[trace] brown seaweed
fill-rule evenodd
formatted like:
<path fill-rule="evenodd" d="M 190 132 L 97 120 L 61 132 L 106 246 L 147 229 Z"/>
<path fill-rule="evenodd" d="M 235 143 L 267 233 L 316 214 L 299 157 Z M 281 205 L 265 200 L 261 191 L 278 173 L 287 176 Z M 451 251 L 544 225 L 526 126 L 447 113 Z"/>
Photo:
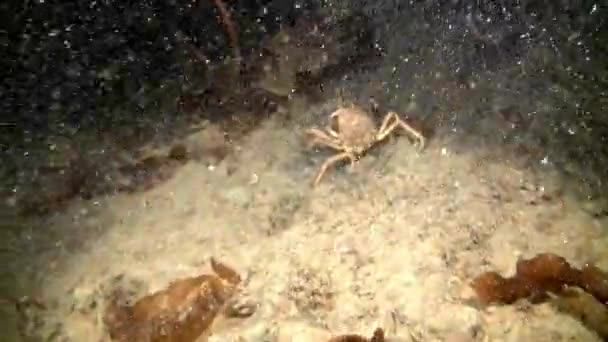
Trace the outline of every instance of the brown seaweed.
<path fill-rule="evenodd" d="M 114 296 L 106 310 L 104 320 L 112 340 L 118 342 L 192 342 L 209 331 L 213 322 L 228 300 L 234 293 L 241 280 L 240 276 L 231 268 L 211 259 L 211 266 L 216 275 L 205 275 L 178 280 L 171 284 L 165 289 L 144 297 L 132 305 L 125 305 L 120 303 L 120 296 Z"/>
<path fill-rule="evenodd" d="M 367 338 L 360 335 L 355 334 L 351 334 L 336 336 L 331 338 L 327 342 L 385 342 L 384 332 L 382 328 L 376 328 L 373 333 L 372 338 Z"/>
<path fill-rule="evenodd" d="M 608 275 L 597 267 L 590 265 L 586 265 L 581 269 L 573 267 L 562 257 L 549 253 L 542 253 L 532 258 L 519 260 L 516 265 L 516 274 L 506 278 L 493 271 L 483 273 L 474 279 L 470 284 L 483 304 L 510 304 L 520 299 L 529 299 L 534 302 L 541 301 L 547 298 L 548 293 L 562 296 L 568 287 L 578 287 L 591 295 L 604 305 L 608 305 Z"/>

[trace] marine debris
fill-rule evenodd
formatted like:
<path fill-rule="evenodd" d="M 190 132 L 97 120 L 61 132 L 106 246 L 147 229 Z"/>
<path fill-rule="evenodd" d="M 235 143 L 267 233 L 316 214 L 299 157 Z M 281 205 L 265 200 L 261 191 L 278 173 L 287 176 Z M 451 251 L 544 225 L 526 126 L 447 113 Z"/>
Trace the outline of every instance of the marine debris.
<path fill-rule="evenodd" d="M 211 266 L 215 275 L 204 274 L 199 276 L 178 280 L 171 284 L 165 289 L 141 298 L 132 305 L 120 303 L 124 300 L 118 290 L 112 297 L 104 315 L 104 322 L 113 341 L 118 342 L 136 342 L 140 341 L 153 342 L 193 342 L 205 334 L 209 334 L 214 321 L 219 314 L 242 313 L 244 310 L 226 310 L 230 298 L 234 295 L 241 280 L 240 276 L 234 270 L 223 264 L 211 259 Z M 253 314 L 253 310 L 246 310 L 245 316 Z"/>
<path fill-rule="evenodd" d="M 595 266 L 591 265 L 586 265 L 581 269 L 573 267 L 562 257 L 549 253 L 545 253 L 526 260 L 519 260 L 516 265 L 516 274 L 506 278 L 495 272 L 485 272 L 477 277 L 470 283 L 482 304 L 511 304 L 520 299 L 528 299 L 535 304 L 550 299 L 549 293 L 557 296 L 550 301 L 558 311 L 565 313 L 579 320 L 591 330 L 596 332 L 603 339 L 608 341 L 608 274 Z"/>
<path fill-rule="evenodd" d="M 520 299 L 529 299 L 536 302 L 546 299 L 549 292 L 558 295 L 564 294 L 567 287 L 577 287 L 592 295 L 596 300 L 608 306 L 608 274 L 593 265 L 586 265 L 581 269 L 573 267 L 562 257 L 549 253 L 542 253 L 532 258 L 519 260 L 516 265 L 516 274 L 506 278 L 493 271 L 483 273 L 475 278 L 470 284 L 483 304 L 510 304 Z"/>

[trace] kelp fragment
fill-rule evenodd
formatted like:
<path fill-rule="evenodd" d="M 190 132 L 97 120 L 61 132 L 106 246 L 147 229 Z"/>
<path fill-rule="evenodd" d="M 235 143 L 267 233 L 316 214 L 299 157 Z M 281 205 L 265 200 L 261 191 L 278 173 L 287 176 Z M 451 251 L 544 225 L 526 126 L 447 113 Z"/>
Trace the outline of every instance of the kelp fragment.
<path fill-rule="evenodd" d="M 483 304 L 510 304 L 520 299 L 529 299 L 534 302 L 541 301 L 547 298 L 548 292 L 561 296 L 567 287 L 578 287 L 591 295 L 597 300 L 605 305 L 608 305 L 608 274 L 596 267 L 588 264 L 581 269 L 574 268 L 563 258 L 557 255 L 549 253 L 542 253 L 532 258 L 519 260 L 516 265 L 516 274 L 506 278 L 495 272 L 486 272 L 476 277 L 470 284 Z"/>
<path fill-rule="evenodd" d="M 211 265 L 214 275 L 205 275 L 178 280 L 171 284 L 165 289 L 144 297 L 132 305 L 120 304 L 120 296 L 116 294 L 107 307 L 104 320 L 112 340 L 116 342 L 192 342 L 208 331 L 217 315 L 224 309 L 226 303 L 235 292 L 237 286 L 241 280 L 240 276 L 229 267 L 211 259 Z"/>
<path fill-rule="evenodd" d="M 385 340 L 384 336 L 384 332 L 382 328 L 376 328 L 371 338 L 367 338 L 360 335 L 355 334 L 351 334 L 336 336 L 331 338 L 328 342 L 384 342 Z"/>

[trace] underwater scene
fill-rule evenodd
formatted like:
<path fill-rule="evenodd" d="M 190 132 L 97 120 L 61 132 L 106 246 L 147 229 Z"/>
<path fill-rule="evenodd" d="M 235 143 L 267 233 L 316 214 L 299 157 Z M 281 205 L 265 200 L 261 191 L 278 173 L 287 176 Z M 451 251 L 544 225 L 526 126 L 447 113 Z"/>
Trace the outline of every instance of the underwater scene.
<path fill-rule="evenodd" d="M 342 1 L 272 0 L 70 1 L 6 2 L 4 16 L 0 113 L 0 341 L 109 342 L 509 342 L 608 341 L 608 7 L 600 1 L 511 0 L 493 1 Z"/>

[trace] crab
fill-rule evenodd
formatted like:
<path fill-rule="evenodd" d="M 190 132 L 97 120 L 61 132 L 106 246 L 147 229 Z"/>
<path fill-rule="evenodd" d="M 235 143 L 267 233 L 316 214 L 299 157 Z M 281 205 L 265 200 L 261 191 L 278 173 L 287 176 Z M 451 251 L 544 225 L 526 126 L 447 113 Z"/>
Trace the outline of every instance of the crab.
<path fill-rule="evenodd" d="M 312 128 L 305 132 L 310 138 L 309 143 L 311 147 L 320 145 L 329 147 L 339 152 L 325 161 L 322 165 L 314 181 L 314 186 L 318 185 L 329 167 L 340 161 L 349 159 L 351 170 L 355 170 L 355 164 L 371 147 L 387 138 L 398 126 L 416 139 L 420 150 L 424 148 L 426 140 L 421 131 L 402 120 L 396 112 L 389 111 L 378 128 L 370 115 L 364 110 L 354 105 L 340 107 L 329 116 L 329 125 L 326 129 Z"/>

